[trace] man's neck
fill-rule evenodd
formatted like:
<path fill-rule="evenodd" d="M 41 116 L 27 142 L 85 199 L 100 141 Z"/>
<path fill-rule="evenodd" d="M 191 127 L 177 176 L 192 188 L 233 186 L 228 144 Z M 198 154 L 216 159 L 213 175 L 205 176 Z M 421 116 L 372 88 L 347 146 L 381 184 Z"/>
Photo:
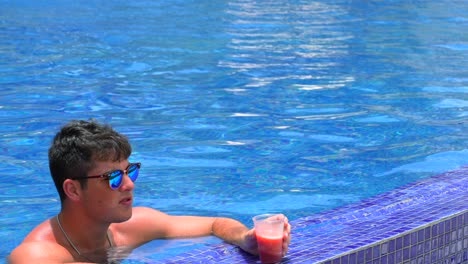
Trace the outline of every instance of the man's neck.
<path fill-rule="evenodd" d="M 99 222 L 95 219 L 90 218 L 81 213 L 71 210 L 62 210 L 58 216 L 59 221 L 63 230 L 63 237 L 67 240 L 71 240 L 68 242 L 74 246 L 82 254 L 106 251 L 111 245 L 109 245 L 108 236 L 109 224 Z"/>

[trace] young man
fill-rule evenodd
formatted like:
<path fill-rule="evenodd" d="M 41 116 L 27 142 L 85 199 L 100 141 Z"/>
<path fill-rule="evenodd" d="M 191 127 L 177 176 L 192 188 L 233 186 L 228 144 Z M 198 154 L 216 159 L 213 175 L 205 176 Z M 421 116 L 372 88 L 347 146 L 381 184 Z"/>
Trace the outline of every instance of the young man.
<path fill-rule="evenodd" d="M 61 200 L 61 212 L 37 226 L 10 255 L 9 262 L 14 264 L 31 263 L 62 263 L 85 262 L 106 263 L 108 259 L 107 254 L 111 247 L 126 247 L 130 250 L 155 239 L 214 235 L 252 254 L 257 254 L 257 244 L 254 230 L 248 228 L 239 222 L 228 218 L 185 216 L 172 216 L 150 208 L 142 207 L 132 207 L 134 183 L 138 176 L 141 163 L 130 163 L 131 147 L 127 138 L 113 130 L 110 126 L 91 121 L 73 121 L 63 127 L 55 137 L 49 151 L 49 165 L 52 176 Z M 287 252 L 290 241 L 290 227 L 286 219 L 283 243 L 283 253 Z"/>

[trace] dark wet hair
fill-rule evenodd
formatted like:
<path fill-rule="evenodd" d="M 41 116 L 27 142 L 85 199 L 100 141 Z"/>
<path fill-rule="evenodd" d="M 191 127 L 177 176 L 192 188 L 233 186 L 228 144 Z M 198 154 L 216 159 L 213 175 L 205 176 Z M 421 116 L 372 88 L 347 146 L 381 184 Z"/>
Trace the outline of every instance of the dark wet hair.
<path fill-rule="evenodd" d="M 60 197 L 61 202 L 65 201 L 66 196 L 63 189 L 63 183 L 65 179 L 77 177 L 85 177 L 93 165 L 94 161 L 119 161 L 127 159 L 130 156 L 132 149 L 127 137 L 118 133 L 110 126 L 105 124 L 101 124 L 94 120 L 85 121 L 81 120 L 74 120 L 63 126 L 54 138 L 48 153 L 49 157 L 49 166 L 51 174 Z M 81 188 L 86 188 L 88 180 L 84 179 L 80 180 Z"/>

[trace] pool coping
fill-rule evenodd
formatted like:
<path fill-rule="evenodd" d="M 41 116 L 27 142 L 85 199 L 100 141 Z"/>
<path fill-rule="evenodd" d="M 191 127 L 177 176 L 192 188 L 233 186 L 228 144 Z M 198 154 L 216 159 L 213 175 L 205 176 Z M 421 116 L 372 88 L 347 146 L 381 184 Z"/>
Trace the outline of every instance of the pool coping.
<path fill-rule="evenodd" d="M 447 263 L 460 263 L 468 259 L 468 199 L 468 166 L 456 170 L 447 172 L 406 185 L 385 193 L 366 199 L 361 202 L 340 207 L 318 214 L 291 221 L 292 231 L 292 240 L 288 253 L 281 263 L 322 263 L 326 264 L 379 263 L 427 263 L 423 261 L 448 259 L 453 261 Z M 235 246 L 225 243 L 215 244 L 181 254 L 168 260 L 159 260 L 151 263 L 259 263 L 258 257 L 247 254 Z M 442 243 L 434 243 L 435 239 L 443 239 Z"/>

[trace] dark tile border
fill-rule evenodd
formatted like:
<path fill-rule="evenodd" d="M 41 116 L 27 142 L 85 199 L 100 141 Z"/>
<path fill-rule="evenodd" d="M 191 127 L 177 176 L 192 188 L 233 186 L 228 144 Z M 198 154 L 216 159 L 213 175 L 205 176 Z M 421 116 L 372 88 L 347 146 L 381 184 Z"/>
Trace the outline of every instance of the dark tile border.
<path fill-rule="evenodd" d="M 328 260 L 323 264 L 347 264 L 370 263 L 388 264 L 399 263 L 415 263 L 419 264 L 436 263 L 464 263 L 468 262 L 468 225 L 468 209 L 464 212 L 460 213 L 414 230 L 397 236 L 393 238 L 376 243 Z"/>

